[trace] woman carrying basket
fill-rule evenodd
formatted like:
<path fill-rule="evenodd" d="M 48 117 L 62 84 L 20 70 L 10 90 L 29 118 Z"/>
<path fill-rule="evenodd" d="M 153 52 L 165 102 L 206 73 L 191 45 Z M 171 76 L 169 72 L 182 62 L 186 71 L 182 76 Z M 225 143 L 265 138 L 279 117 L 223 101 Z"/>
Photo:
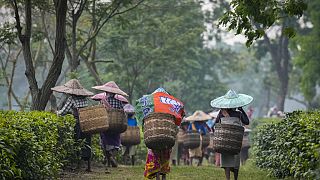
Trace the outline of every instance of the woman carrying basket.
<path fill-rule="evenodd" d="M 51 90 L 62 93 L 66 94 L 69 96 L 63 106 L 57 113 L 59 115 L 73 114 L 74 118 L 76 119 L 75 132 L 75 137 L 76 141 L 85 139 L 85 145 L 81 150 L 81 158 L 86 161 L 88 161 L 86 171 L 91 171 L 91 135 L 82 133 L 81 128 L 80 130 L 79 116 L 78 109 L 80 108 L 87 107 L 88 103 L 87 96 L 89 96 L 93 95 L 93 93 L 83 88 L 79 81 L 75 79 L 72 79 L 65 84 L 61 86 L 57 86 L 53 88 L 51 88 Z M 78 165 L 80 169 L 80 161 Z"/>
<path fill-rule="evenodd" d="M 253 98 L 250 96 L 243 94 L 238 94 L 233 90 L 229 90 L 225 95 L 215 99 L 211 101 L 211 106 L 215 108 L 220 108 L 220 111 L 216 120 L 216 124 L 220 123 L 223 124 L 227 124 L 239 126 L 248 125 L 249 123 L 249 119 L 246 114 L 242 107 L 252 102 Z M 236 154 L 231 154 L 226 152 L 222 152 L 220 160 L 221 161 L 220 166 L 225 169 L 226 180 L 230 180 L 230 171 L 234 172 L 234 179 L 237 180 L 239 171 L 240 161 L 240 157 L 239 152 Z"/>
<path fill-rule="evenodd" d="M 137 121 L 134 116 L 135 112 L 135 111 L 134 107 L 130 104 L 126 104 L 124 107 L 124 110 L 126 113 L 127 114 L 128 126 L 132 126 L 135 127 L 137 126 Z M 134 157 L 136 153 L 136 146 L 134 145 L 128 145 L 130 146 L 125 146 L 125 151 L 123 155 L 125 160 L 127 156 L 128 157 L 131 158 L 131 165 L 134 166 L 135 159 Z"/>
<path fill-rule="evenodd" d="M 144 96 L 137 101 L 137 117 L 139 120 L 143 120 L 143 126 L 144 136 L 145 142 L 148 148 L 146 163 L 145 167 L 144 176 L 147 179 L 151 179 L 155 178 L 158 180 L 160 180 L 160 175 L 162 175 L 162 180 L 166 180 L 166 174 L 170 172 L 170 167 L 169 165 L 171 149 L 174 145 L 177 132 L 177 127 L 179 126 L 184 115 L 184 107 L 181 101 L 170 95 L 163 88 L 159 88 L 150 95 Z"/>
<path fill-rule="evenodd" d="M 105 157 L 105 163 L 108 162 L 108 166 L 117 167 L 118 165 L 114 157 L 115 152 L 117 152 L 120 148 L 120 133 L 111 132 L 107 131 L 108 132 L 104 132 L 100 133 L 100 136 L 101 144 Z M 100 100 L 101 103 L 107 108 L 123 109 L 123 105 L 124 106 L 122 101 L 115 98 L 116 95 L 119 95 L 128 96 L 125 92 L 120 89 L 114 81 L 112 81 L 100 86 L 95 86 L 91 88 L 105 91 L 105 97 Z"/>
<path fill-rule="evenodd" d="M 211 119 L 211 116 L 210 116 L 202 111 L 195 111 L 193 115 L 186 118 L 186 121 L 190 121 L 192 123 L 190 123 L 188 128 L 188 132 L 194 131 L 199 133 L 200 135 L 200 143 L 199 147 L 193 149 L 189 149 L 190 163 L 190 164 L 192 167 L 193 159 L 198 159 L 198 163 L 197 166 L 200 166 L 202 163 L 205 148 L 202 146 L 203 136 L 204 136 L 208 133 L 209 129 L 206 123 L 207 120 Z"/>

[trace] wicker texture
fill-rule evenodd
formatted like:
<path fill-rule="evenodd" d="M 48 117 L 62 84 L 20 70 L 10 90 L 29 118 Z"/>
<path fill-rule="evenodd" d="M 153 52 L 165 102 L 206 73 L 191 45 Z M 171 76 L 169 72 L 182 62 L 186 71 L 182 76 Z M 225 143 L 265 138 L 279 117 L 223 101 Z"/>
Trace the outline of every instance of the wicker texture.
<path fill-rule="evenodd" d="M 244 132 L 244 127 L 235 125 L 227 124 L 221 124 L 219 123 L 215 125 L 215 129 L 213 141 L 213 145 L 216 152 L 222 153 L 235 154 L 239 153 L 241 149 L 243 136 Z"/>
<path fill-rule="evenodd" d="M 177 133 L 178 130 L 176 125 L 175 124 L 175 118 L 173 115 L 162 113 L 152 113 L 150 114 L 144 118 L 144 140 L 146 145 L 149 149 L 158 150 L 169 149 L 173 147 L 174 146 Z"/>
<path fill-rule="evenodd" d="M 119 109 L 109 108 L 111 109 L 107 109 L 108 118 L 109 126 L 108 133 L 122 133 L 126 131 L 127 127 L 127 117 L 124 111 L 125 110 Z"/>
<path fill-rule="evenodd" d="M 177 140 L 178 144 L 183 144 L 184 140 L 185 132 L 181 129 L 179 129 L 177 136 Z"/>
<path fill-rule="evenodd" d="M 187 133 L 186 133 L 184 137 L 184 144 L 183 142 L 184 147 L 188 149 L 192 149 L 196 148 L 200 146 L 200 134 L 196 131 L 191 131 Z"/>
<path fill-rule="evenodd" d="M 208 152 L 214 152 L 214 146 L 213 141 L 214 137 L 214 133 L 211 132 L 209 135 L 210 137 L 210 141 L 208 147 L 207 146 Z"/>
<path fill-rule="evenodd" d="M 108 119 L 108 114 L 106 110 L 103 105 L 97 105 L 95 106 L 94 106 L 82 108 L 79 109 L 79 119 L 81 131 L 84 133 L 91 134 L 97 133 L 108 130 L 109 126 Z"/>
<path fill-rule="evenodd" d="M 202 135 L 202 146 L 203 148 L 208 147 L 208 146 L 210 142 L 210 135 L 207 133 L 206 135 Z"/>
<path fill-rule="evenodd" d="M 128 126 L 126 131 L 120 135 L 121 140 L 121 144 L 125 146 L 137 145 L 140 144 L 140 131 L 139 127 L 135 126 Z"/>

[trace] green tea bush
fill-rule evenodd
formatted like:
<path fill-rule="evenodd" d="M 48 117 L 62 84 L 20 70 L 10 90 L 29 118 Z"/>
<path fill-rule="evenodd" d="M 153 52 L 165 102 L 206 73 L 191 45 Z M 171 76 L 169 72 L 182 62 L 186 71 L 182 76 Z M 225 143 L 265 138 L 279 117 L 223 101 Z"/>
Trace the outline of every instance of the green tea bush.
<path fill-rule="evenodd" d="M 26 112 L 4 111 L 0 111 L 0 179 L 44 179 L 57 177 L 59 170 L 64 166 L 76 159 L 76 152 L 81 148 L 79 144 L 74 141 L 74 131 L 75 119 L 71 116 L 60 117 L 54 114 L 47 112 Z"/>
<path fill-rule="evenodd" d="M 319 174 L 318 166 L 319 168 L 320 152 L 320 111 L 316 111 L 306 112 L 299 111 L 288 114 L 286 118 L 278 122 L 258 126 L 253 138 L 254 145 L 253 146 L 253 151 L 256 163 L 258 167 L 267 169 L 273 176 L 280 178 L 291 176 L 304 179 L 317 179 Z"/>

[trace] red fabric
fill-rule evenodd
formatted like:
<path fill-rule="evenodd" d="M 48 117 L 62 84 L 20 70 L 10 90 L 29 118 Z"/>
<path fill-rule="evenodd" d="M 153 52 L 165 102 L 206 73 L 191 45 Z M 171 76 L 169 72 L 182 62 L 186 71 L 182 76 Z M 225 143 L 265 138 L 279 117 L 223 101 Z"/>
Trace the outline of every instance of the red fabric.
<path fill-rule="evenodd" d="M 154 94 L 153 93 L 154 99 L 154 112 L 159 112 L 171 114 L 175 116 L 176 118 L 175 124 L 178 126 L 180 126 L 182 119 L 185 113 L 184 110 L 184 106 L 182 102 L 178 99 L 168 94 L 162 92 L 158 92 Z"/>

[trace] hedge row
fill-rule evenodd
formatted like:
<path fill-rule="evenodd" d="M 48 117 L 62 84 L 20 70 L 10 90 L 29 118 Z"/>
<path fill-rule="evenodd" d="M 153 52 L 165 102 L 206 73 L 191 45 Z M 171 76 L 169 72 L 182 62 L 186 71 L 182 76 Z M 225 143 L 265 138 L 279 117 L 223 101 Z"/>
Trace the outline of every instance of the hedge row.
<path fill-rule="evenodd" d="M 320 146 L 320 111 L 304 112 L 298 111 L 287 115 L 287 117 L 281 121 L 263 125 L 258 127 L 254 134 L 253 141 L 253 153 L 258 167 L 267 169 L 273 176 L 280 178 L 291 176 L 296 178 L 309 179 L 314 179 L 319 178 Z"/>
<path fill-rule="evenodd" d="M 80 148 L 81 143 L 76 143 L 74 140 L 74 126 L 75 122 L 74 118 L 70 116 L 60 117 L 54 114 L 47 112 L 26 112 L 4 111 L 0 111 L 0 179 L 44 179 L 57 177 L 60 169 L 64 166 L 77 158 L 76 153 Z"/>

